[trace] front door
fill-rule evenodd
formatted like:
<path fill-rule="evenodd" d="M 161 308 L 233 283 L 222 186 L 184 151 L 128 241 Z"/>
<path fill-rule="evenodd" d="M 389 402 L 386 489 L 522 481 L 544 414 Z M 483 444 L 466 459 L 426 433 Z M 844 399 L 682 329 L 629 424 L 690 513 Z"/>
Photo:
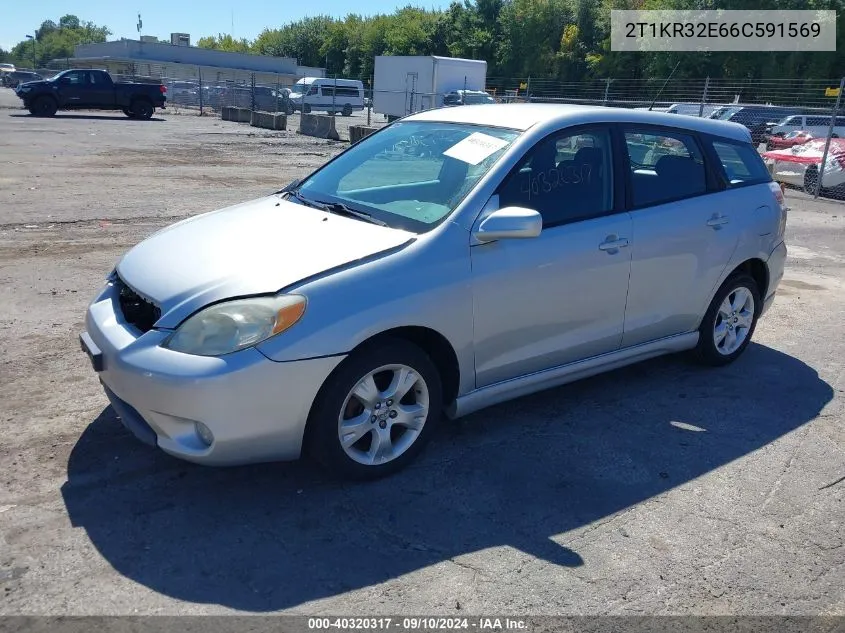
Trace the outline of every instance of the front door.
<path fill-rule="evenodd" d="M 88 76 L 89 72 L 81 70 L 66 72 L 59 80 L 58 85 L 58 90 L 60 97 L 61 105 L 66 108 L 79 108 L 87 106 Z"/>
<path fill-rule="evenodd" d="M 557 133 L 540 142 L 522 159 L 498 189 L 499 208 L 514 206 L 531 208 L 543 214 L 544 228 L 537 238 L 504 240 L 471 246 L 474 306 L 476 382 L 479 387 L 619 349 L 621 343 L 632 248 L 631 217 L 614 197 L 611 135 L 606 127 L 595 126 Z"/>

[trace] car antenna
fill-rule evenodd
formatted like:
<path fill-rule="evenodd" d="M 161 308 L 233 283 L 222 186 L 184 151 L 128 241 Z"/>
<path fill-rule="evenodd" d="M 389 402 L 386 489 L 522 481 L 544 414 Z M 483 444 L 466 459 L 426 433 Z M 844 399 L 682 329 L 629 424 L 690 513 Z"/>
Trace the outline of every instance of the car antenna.
<path fill-rule="evenodd" d="M 654 99 L 648 109 L 648 111 L 652 111 L 652 109 L 660 95 L 663 91 L 665 87 L 674 74 L 680 64 L 680 59 L 666 80 L 661 88 L 655 96 Z"/>

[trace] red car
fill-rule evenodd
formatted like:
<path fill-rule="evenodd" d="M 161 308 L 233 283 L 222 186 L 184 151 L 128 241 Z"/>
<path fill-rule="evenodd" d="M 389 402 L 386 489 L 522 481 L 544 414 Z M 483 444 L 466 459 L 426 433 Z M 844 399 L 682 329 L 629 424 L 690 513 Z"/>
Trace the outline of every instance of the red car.
<path fill-rule="evenodd" d="M 809 132 L 805 131 L 793 131 L 783 136 L 769 136 L 767 140 L 767 150 L 771 150 L 784 149 L 803 144 L 813 139 L 813 135 Z"/>

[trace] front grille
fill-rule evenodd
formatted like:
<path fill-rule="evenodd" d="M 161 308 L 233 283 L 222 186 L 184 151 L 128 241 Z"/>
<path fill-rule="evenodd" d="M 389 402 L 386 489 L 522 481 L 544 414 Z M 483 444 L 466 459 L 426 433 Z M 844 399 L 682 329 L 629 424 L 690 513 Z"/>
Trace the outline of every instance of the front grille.
<path fill-rule="evenodd" d="M 161 317 L 161 311 L 159 307 L 148 301 L 143 298 L 135 292 L 118 277 L 116 275 L 115 285 L 119 292 L 118 298 L 121 311 L 126 322 L 132 325 L 144 333 L 152 329 L 154 325 Z"/>

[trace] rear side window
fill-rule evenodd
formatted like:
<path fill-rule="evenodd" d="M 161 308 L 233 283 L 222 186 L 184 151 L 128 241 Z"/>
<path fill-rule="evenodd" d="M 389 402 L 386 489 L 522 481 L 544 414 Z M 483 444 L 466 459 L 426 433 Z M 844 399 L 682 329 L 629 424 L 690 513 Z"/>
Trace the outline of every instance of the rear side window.
<path fill-rule="evenodd" d="M 815 116 L 813 117 L 807 117 L 807 126 L 821 126 L 830 125 L 830 117 L 823 117 Z"/>
<path fill-rule="evenodd" d="M 759 154 L 749 145 L 717 141 L 712 143 L 713 149 L 723 169 L 729 186 L 734 187 L 752 184 L 757 184 L 770 181 L 771 177 Z"/>
<path fill-rule="evenodd" d="M 632 202 L 634 207 L 643 207 L 704 194 L 708 190 L 702 152 L 693 137 L 672 131 L 652 132 L 629 130 L 625 135 L 631 173 L 631 186 Z"/>

